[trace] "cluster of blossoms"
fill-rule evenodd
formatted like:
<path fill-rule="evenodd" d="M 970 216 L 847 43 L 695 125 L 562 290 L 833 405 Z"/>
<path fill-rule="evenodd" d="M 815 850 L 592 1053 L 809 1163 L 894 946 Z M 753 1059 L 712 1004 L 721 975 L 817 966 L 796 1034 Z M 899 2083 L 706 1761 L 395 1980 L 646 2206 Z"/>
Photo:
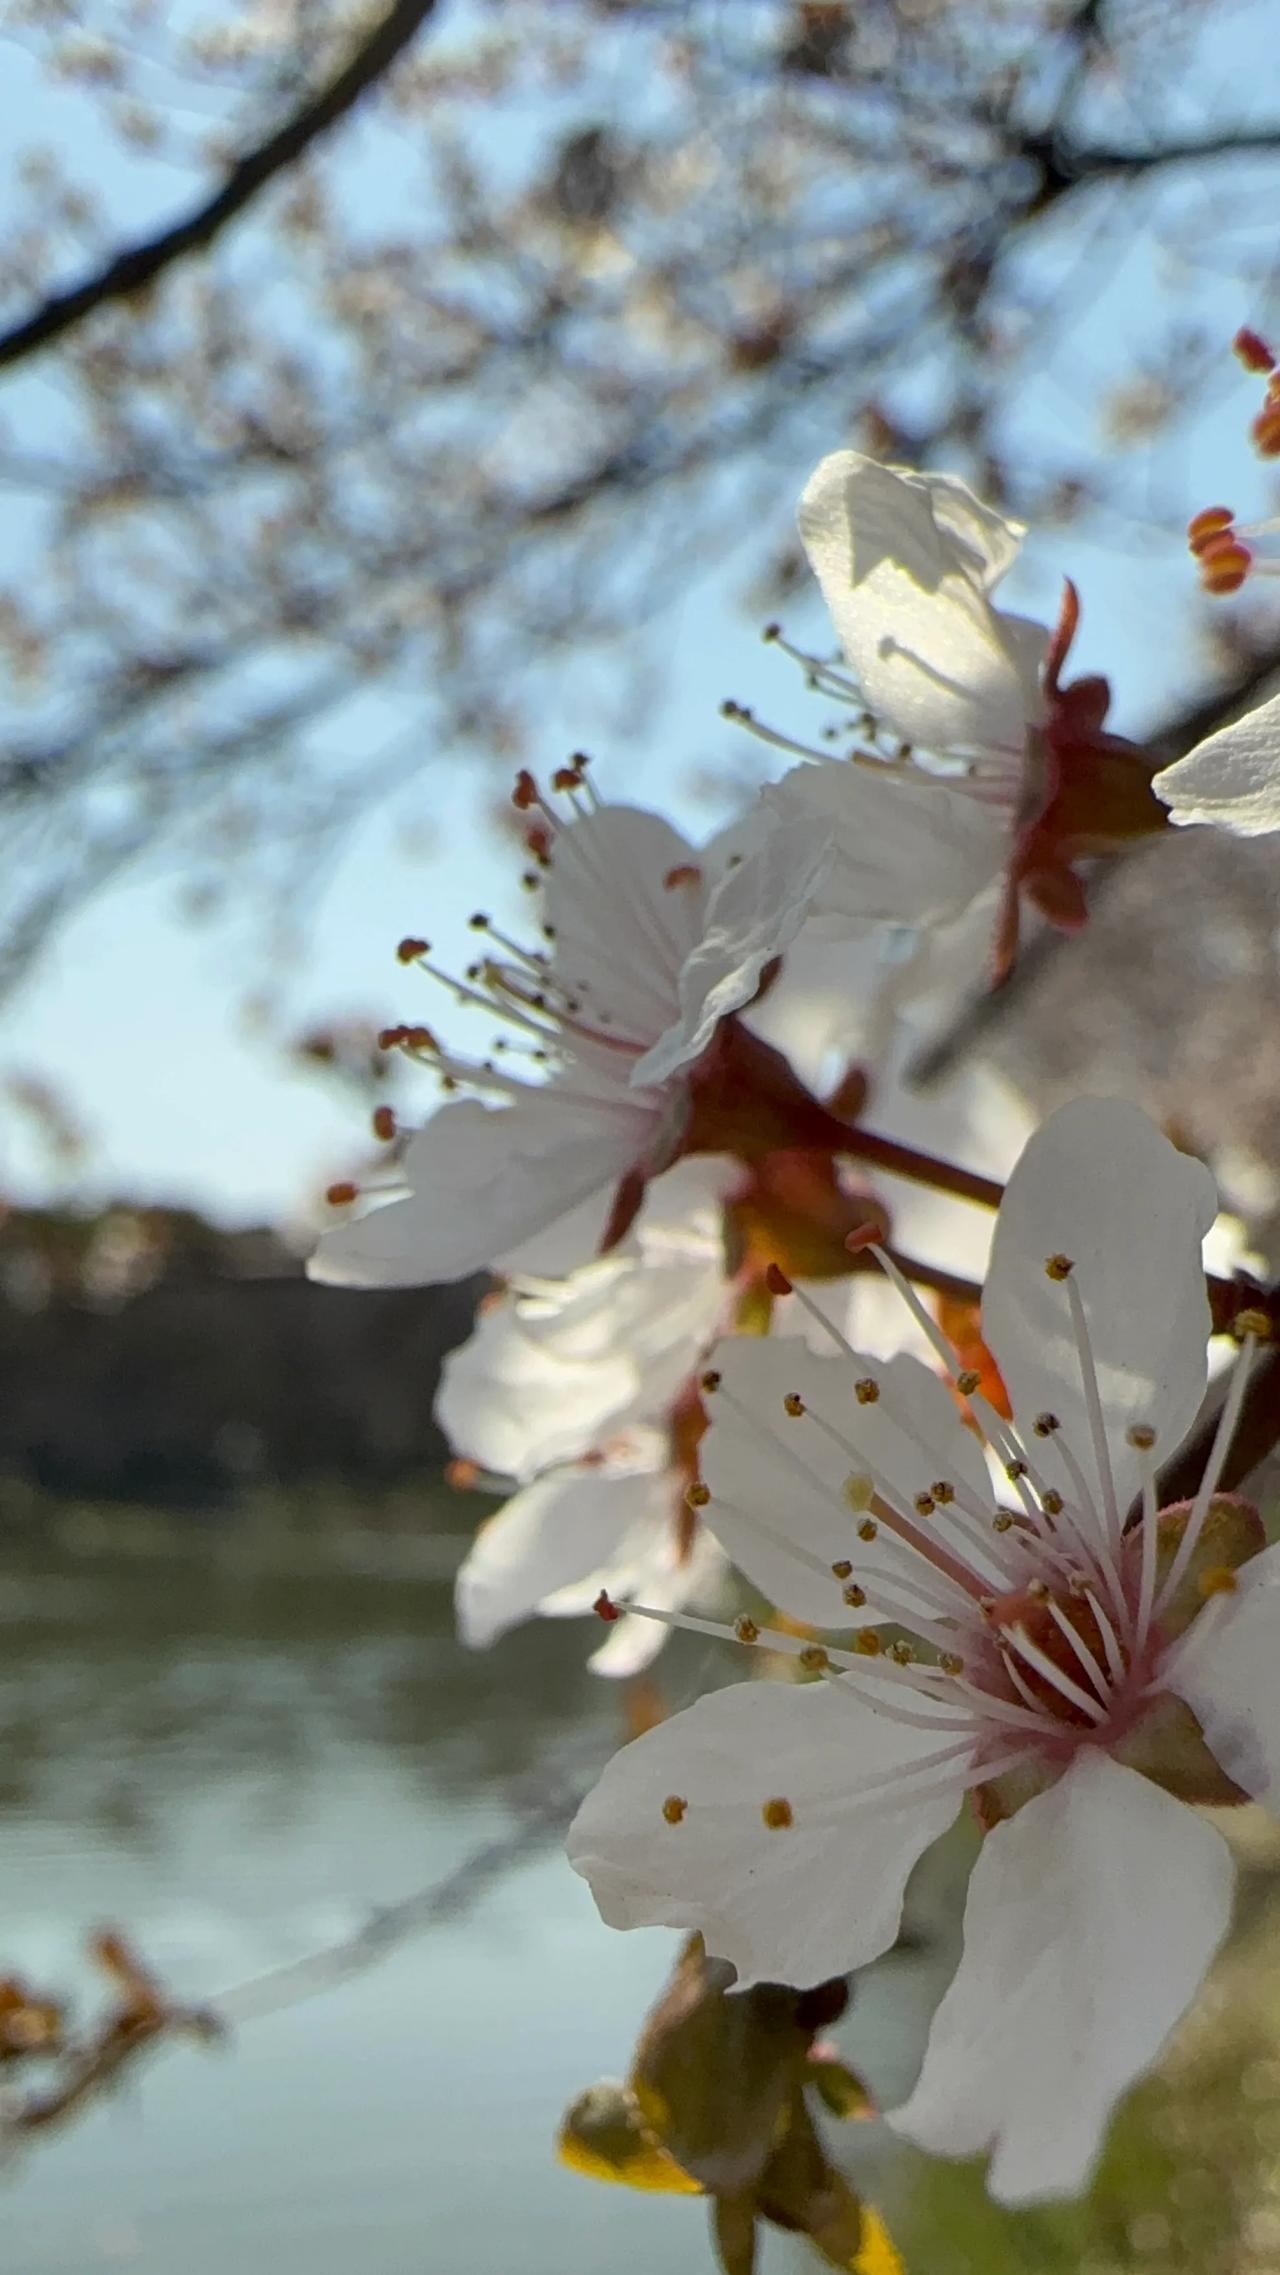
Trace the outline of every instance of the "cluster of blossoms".
<path fill-rule="evenodd" d="M 446 1101 L 406 1145 L 395 1190 L 334 1189 L 342 1217 L 319 1243 L 314 1276 L 347 1285 L 416 1285 L 496 1274 L 470 1341 L 447 1362 L 437 1409 L 463 1479 L 510 1495 L 479 1532 L 456 1585 L 460 1635 L 483 1647 L 527 1615 L 601 1614 L 600 1673 L 635 1674 L 675 1626 L 744 1643 L 797 1679 L 731 1684 L 625 1747 L 579 1813 L 569 1850 L 609 1923 L 691 1929 L 736 1986 L 828 1987 L 891 1947 L 910 1870 L 971 1795 L 986 1835 L 967 1898 L 963 1957 L 896 2128 L 931 2151 L 990 2154 L 992 2193 L 1014 2202 L 1081 2188 L 1117 2097 L 1152 2059 L 1193 1994 L 1228 1924 L 1230 1856 L 1194 1804 L 1280 1798 L 1273 1561 L 1255 1510 L 1219 1487 L 1266 1310 L 1236 1319 L 1242 1347 L 1195 1498 L 1163 1504 L 1158 1480 L 1203 1402 L 1211 1325 L 1201 1247 L 1217 1213 L 1212 1181 L 1131 1105 L 1077 1100 L 1031 1137 L 1000 1203 L 978 1324 L 973 1257 L 929 1264 L 903 1249 L 904 1205 L 865 1181 L 882 1170 L 990 1209 L 1000 1186 L 864 1126 L 902 1012 L 985 932 L 995 982 L 1012 970 L 1024 906 L 1068 932 L 1088 915 L 1081 865 L 1177 822 L 1214 816 L 1246 830 L 1280 826 L 1267 707 L 1154 779 L 1148 756 L 1106 727 L 1108 683 L 1066 674 L 1080 611 L 1070 583 L 1053 629 L 996 606 L 1021 534 L 953 478 L 898 471 L 847 450 L 822 461 L 800 501 L 800 534 L 840 639 L 839 663 L 777 640 L 837 717 L 810 745 L 729 708 L 794 763 L 738 825 L 697 849 L 655 813 L 600 801 L 584 759 L 516 789 L 536 921 L 526 938 L 477 915 L 480 956 L 454 974 L 417 938 L 399 953 L 503 1029 L 485 1057 L 465 1060 L 417 1024 L 383 1037 L 438 1074 Z M 731 1617 L 735 1573 L 777 1612 Z M 788 2070 L 795 2139 L 809 2123 Z"/>

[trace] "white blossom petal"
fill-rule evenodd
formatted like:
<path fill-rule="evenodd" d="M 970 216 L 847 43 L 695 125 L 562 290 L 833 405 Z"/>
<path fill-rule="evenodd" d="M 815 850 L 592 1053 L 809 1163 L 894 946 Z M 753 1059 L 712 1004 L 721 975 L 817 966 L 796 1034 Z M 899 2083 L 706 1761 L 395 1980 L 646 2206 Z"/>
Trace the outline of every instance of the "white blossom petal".
<path fill-rule="evenodd" d="M 706 1399 L 711 1425 L 700 1449 L 701 1474 L 712 1496 L 703 1518 L 732 1560 L 767 1597 L 795 1619 L 834 1629 L 862 1623 L 844 1603 L 841 1582 L 830 1567 L 851 1560 L 855 1582 L 864 1564 L 910 1576 L 919 1561 L 884 1529 L 871 1546 L 858 1539 L 859 1513 L 845 1492 L 851 1478 L 883 1480 L 909 1511 L 915 1496 L 943 1478 L 988 1505 L 991 1492 L 978 1442 L 964 1427 L 946 1386 L 931 1370 L 906 1353 L 887 1360 L 816 1355 L 796 1340 L 735 1337 L 719 1343 L 710 1357 L 722 1385 Z M 858 1379 L 873 1379 L 881 1392 L 875 1403 L 858 1404 L 853 1387 Z M 946 1510 L 939 1508 L 929 1517 L 930 1535 L 944 1543 L 949 1533 Z M 782 1401 L 789 1391 L 799 1394 L 809 1412 L 799 1418 L 787 1415 Z M 877 1608 L 877 1587 L 868 1580 L 864 1620 L 890 1616 Z"/>
<path fill-rule="evenodd" d="M 996 750 L 1020 757 L 1025 747 L 1027 716 L 1020 666 L 987 595 L 1016 555 L 1020 535 L 954 478 L 903 472 L 848 450 L 824 458 L 807 484 L 799 509 L 800 534 L 844 649 L 870 709 L 907 742 L 938 753 Z"/>
<path fill-rule="evenodd" d="M 1154 775 L 1152 786 L 1178 825 L 1209 823 L 1246 837 L 1280 831 L 1280 697 L 1279 693 L 1197 745 L 1190 753 Z"/>
<path fill-rule="evenodd" d="M 1009 851 L 1008 829 L 1001 806 L 974 797 L 965 787 L 913 766 L 874 765 L 836 758 L 797 767 L 763 792 L 764 800 L 785 827 L 802 820 L 821 826 L 833 851 L 830 865 L 818 879 L 812 906 L 813 921 L 827 937 L 856 937 L 861 927 L 891 923 L 912 926 L 940 923 L 960 913 L 997 878 Z"/>
<path fill-rule="evenodd" d="M 897 1933 L 905 1882 L 917 1858 L 957 1813 L 964 1786 L 966 1766 L 953 1767 L 916 1798 L 893 1776 L 939 1751 L 939 1740 L 873 1712 L 837 1685 L 757 1682 L 717 1691 L 620 1750 L 580 1810 L 568 1835 L 568 1859 L 589 1883 L 606 1924 L 620 1928 L 659 1924 L 702 1931 L 710 1953 L 735 1965 L 741 1986 L 768 1979 L 803 1988 L 867 1963 L 889 1947 Z M 792 1821 L 775 1829 L 762 1814 L 770 1801 L 786 1801 Z M 680 1822 L 666 1821 L 664 1801 L 684 1801 Z M 860 1780 L 887 1779 L 858 1798 Z"/>
<path fill-rule="evenodd" d="M 646 1554 L 651 1530 L 660 1521 L 673 1528 L 672 1481 L 665 1472 L 617 1476 L 578 1467 L 549 1473 L 517 1494 L 483 1524 L 456 1578 L 455 1607 L 459 1636 L 471 1648 L 484 1648 L 535 1611 L 578 1612 L 587 1608 L 607 1578 Z M 585 1600 L 557 1604 L 551 1600 L 574 1584 L 582 1584 Z"/>
<path fill-rule="evenodd" d="M 632 1079 L 636 1085 L 654 1084 L 701 1055 L 721 1019 L 752 1000 L 765 967 L 790 944 L 802 926 L 831 860 L 830 834 L 820 818 L 802 815 L 781 822 L 771 816 L 756 834 L 757 842 L 727 870 L 711 896 L 701 936 L 684 963 L 678 979 L 679 1018 L 637 1064 Z"/>
<path fill-rule="evenodd" d="M 1213 1598 L 1193 1624 L 1184 1646 L 1176 1651 L 1165 1682 L 1190 1705 L 1211 1751 L 1230 1779 L 1280 1817 L 1280 1546 L 1274 1546 L 1251 1560 L 1236 1573 L 1236 1593 Z"/>
<path fill-rule="evenodd" d="M 581 993 L 586 1005 L 610 1031 L 648 1044 L 666 1028 L 676 1012 L 676 983 L 685 960 L 701 937 L 707 893 L 697 852 L 664 817 L 646 810 L 609 804 L 583 815 L 553 838 L 543 889 L 543 911 L 552 936 L 552 964 L 556 974 Z"/>
<path fill-rule="evenodd" d="M 969 1886 L 960 1967 L 935 2016 L 919 2081 L 908 2102 L 889 2118 L 895 2129 L 929 2152 L 961 2156 L 991 2151 L 988 2188 L 997 2200 L 1010 2205 L 1077 2194 L 1086 2186 L 1117 2098 L 1147 2069 L 1194 1996 L 1229 1923 L 1234 1875 L 1228 1850 L 1217 1831 L 1135 1772 L 1117 1765 L 1098 1749 L 1085 1749 L 1057 1783 L 987 1835 Z"/>
<path fill-rule="evenodd" d="M 983 1328 L 1025 1434 L 1038 1412 L 1051 1412 L 1062 1422 L 1061 1435 L 1091 1482 L 1096 1471 L 1068 1287 L 1045 1274 L 1046 1259 L 1061 1254 L 1072 1261 L 1072 1278 L 1085 1312 L 1121 1516 L 1141 1486 L 1141 1464 L 1124 1435 L 1130 1424 L 1148 1424 L 1157 1431 L 1157 1459 L 1170 1455 L 1193 1421 L 1205 1391 L 1210 1320 L 1200 1247 L 1217 1211 L 1215 1184 L 1203 1165 L 1178 1151 L 1139 1108 L 1119 1098 L 1076 1099 L 1053 1114 L 1032 1137 L 1008 1185 L 998 1218 L 983 1302 Z M 1036 1463 L 1070 1495 L 1070 1485 L 1050 1439 L 1036 1442 Z"/>
<path fill-rule="evenodd" d="M 411 1194 L 348 1220 L 323 1235 L 307 1269 L 314 1280 L 349 1286 L 415 1286 L 461 1280 L 546 1230 L 593 1194 L 604 1199 L 627 1169 L 640 1159 L 656 1125 L 653 1102 L 621 1094 L 616 1102 L 564 1096 L 553 1083 L 530 1089 L 515 1103 L 493 1111 L 470 1099 L 446 1104 L 412 1137 L 403 1166 Z M 591 1254 L 589 1246 L 559 1264 L 562 1270 Z"/>

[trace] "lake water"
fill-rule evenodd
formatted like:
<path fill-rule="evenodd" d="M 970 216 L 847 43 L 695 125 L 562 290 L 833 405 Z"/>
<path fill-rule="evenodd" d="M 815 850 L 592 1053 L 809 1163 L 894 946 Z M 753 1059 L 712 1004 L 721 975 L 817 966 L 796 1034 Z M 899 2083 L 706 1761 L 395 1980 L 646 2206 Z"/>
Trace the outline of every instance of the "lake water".
<path fill-rule="evenodd" d="M 452 1640 L 448 1581 L 379 1570 L 386 1553 L 366 1542 L 348 1571 L 272 1551 L 273 1570 L 240 1542 L 203 1554 L 102 1554 L 100 1528 L 87 1519 L 56 1554 L 13 1554 L 0 1569 L 0 1964 L 53 1991 L 92 1987 L 83 1938 L 103 1923 L 125 1929 L 176 1996 L 212 2000 L 335 1941 L 525 1827 L 526 1852 L 500 1870 L 474 1870 L 456 1905 L 365 1972 L 271 2010 L 274 1989 L 238 1999 L 246 2016 L 225 2048 L 168 2047 L 119 2094 L 32 2148 L 0 2179 L 0 2268 L 28 2275 L 488 2275 L 701 2275 L 710 2265 L 701 2206 L 598 2186 L 558 2166 L 552 2145 L 562 2108 L 591 2079 L 624 2071 L 637 2026 L 672 1960 L 672 1936 L 609 1934 L 562 1858 L 553 1822 L 618 1737 L 619 1693 L 583 1670 L 590 1636 L 573 1623 L 536 1625 L 488 1656 L 465 1655 Z M 890 1959 L 860 1994 L 847 2045 L 884 2094 L 907 2084 L 928 2005 L 947 1974 L 957 1863 L 913 1899 L 914 1952 Z M 1183 2268 L 1124 2243 L 1129 2229 L 1108 2202 L 1103 2245 L 1085 2262 L 1054 2228 L 979 2219 L 971 2192 L 914 2269 Z M 682 1637 L 661 1664 L 674 1704 L 700 1684 L 703 1648 Z M 843 2129 L 873 2181 L 891 2172 L 875 2126 Z M 799 2268 L 799 2248 L 775 2238 L 761 2268 Z"/>

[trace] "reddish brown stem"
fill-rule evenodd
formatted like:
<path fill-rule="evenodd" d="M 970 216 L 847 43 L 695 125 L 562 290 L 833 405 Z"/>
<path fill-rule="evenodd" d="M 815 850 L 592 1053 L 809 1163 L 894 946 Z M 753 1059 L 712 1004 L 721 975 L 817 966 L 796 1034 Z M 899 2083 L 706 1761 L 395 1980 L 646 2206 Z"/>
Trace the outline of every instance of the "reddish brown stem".
<path fill-rule="evenodd" d="M 1254 1370 L 1220 1478 L 1220 1490 L 1234 1492 L 1280 1444 L 1280 1347 L 1272 1349 Z M 1160 1473 L 1157 1485 L 1161 1505 L 1191 1498 L 1200 1486 L 1217 1427 L 1218 1409 L 1210 1412 L 1170 1463 Z"/>
<path fill-rule="evenodd" d="M 928 1154 L 901 1141 L 881 1136 L 858 1125 L 844 1133 L 840 1142 L 840 1153 L 907 1180 L 941 1190 L 984 1207 L 998 1208 L 1005 1189 L 1000 1182 Z"/>

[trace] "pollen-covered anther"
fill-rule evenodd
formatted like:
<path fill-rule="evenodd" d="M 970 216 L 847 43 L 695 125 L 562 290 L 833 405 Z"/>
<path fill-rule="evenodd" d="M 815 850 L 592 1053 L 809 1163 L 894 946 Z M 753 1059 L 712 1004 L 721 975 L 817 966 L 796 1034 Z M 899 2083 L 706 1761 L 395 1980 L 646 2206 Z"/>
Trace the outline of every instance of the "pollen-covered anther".
<path fill-rule="evenodd" d="M 673 1794 L 666 1797 L 662 1805 L 662 1816 L 669 1825 L 676 1825 L 682 1822 L 687 1812 L 688 1804 L 685 1798 Z"/>
<path fill-rule="evenodd" d="M 949 1506 L 955 1499 L 955 1486 L 949 1480 L 937 1480 L 930 1485 L 930 1493 L 935 1503 L 940 1506 Z"/>
<path fill-rule="evenodd" d="M 766 1801 L 762 1806 L 761 1812 L 762 1820 L 766 1828 L 772 1830 L 790 1829 L 794 1822 L 794 1815 L 791 1803 L 784 1796 L 777 1796 Z"/>
<path fill-rule="evenodd" d="M 1011 1482 L 1017 1482 L 1026 1476 L 1028 1472 L 1028 1464 L 1018 1456 L 1005 1463 L 1005 1473 Z"/>
<path fill-rule="evenodd" d="M 791 1280 L 776 1262 L 770 1262 L 766 1268 L 765 1277 L 766 1286 L 771 1293 L 780 1296 L 790 1294 L 794 1288 Z"/>
<path fill-rule="evenodd" d="M 1232 1324 L 1232 1333 L 1236 1340 L 1241 1341 L 1248 1337 L 1260 1341 L 1269 1341 L 1274 1333 L 1273 1323 L 1268 1313 L 1260 1308 L 1248 1307 L 1238 1312 Z"/>
<path fill-rule="evenodd" d="M 382 1104 L 375 1108 L 372 1117 L 372 1126 L 375 1137 L 383 1143 L 390 1143 L 398 1133 L 394 1110 L 388 1105 Z"/>
<path fill-rule="evenodd" d="M 1216 1596 L 1234 1594 L 1238 1588 L 1238 1579 L 1236 1573 L 1228 1567 L 1220 1566 L 1207 1569 L 1199 1575 L 1197 1585 L 1200 1595 L 1207 1601 Z"/>
<path fill-rule="evenodd" d="M 1216 506 L 1200 510 L 1187 524 L 1187 542 L 1192 553 L 1198 557 L 1209 543 L 1224 535 L 1233 533 L 1235 517 L 1232 509 L 1224 506 Z"/>
<path fill-rule="evenodd" d="M 802 1417 L 806 1412 L 805 1402 L 799 1393 L 791 1392 L 784 1395 L 783 1404 L 785 1412 L 793 1418 Z"/>
<path fill-rule="evenodd" d="M 922 1517 L 926 1517 L 934 1513 L 936 1504 L 931 1492 L 925 1491 L 915 1495 L 913 1505 L 916 1513 Z"/>
<path fill-rule="evenodd" d="M 1277 361 L 1265 340 L 1252 327 L 1242 326 L 1237 330 L 1232 342 L 1232 350 L 1245 369 L 1256 374 L 1268 374 L 1274 370 Z"/>
<path fill-rule="evenodd" d="M 1143 1423 L 1133 1423 L 1126 1429 L 1126 1442 L 1136 1450 L 1148 1451 L 1154 1446 L 1157 1434 L 1153 1426 Z"/>
<path fill-rule="evenodd" d="M 519 811 L 526 811 L 538 803 L 539 794 L 535 778 L 528 769 L 520 769 L 517 773 L 512 793 L 512 804 Z"/>
<path fill-rule="evenodd" d="M 1250 433 L 1255 449 L 1264 458 L 1280 457 L 1280 405 L 1273 401 L 1269 401 L 1251 424 Z"/>
<path fill-rule="evenodd" d="M 992 1520 L 992 1528 L 997 1534 L 1002 1534 L 1012 1529 L 1016 1521 L 1013 1512 L 1006 1510 L 999 1510 Z"/>
<path fill-rule="evenodd" d="M 1065 1506 L 1063 1496 L 1055 1488 L 1045 1488 L 1040 1497 L 1042 1510 L 1047 1516 L 1055 1517 L 1062 1514 Z"/>
<path fill-rule="evenodd" d="M 759 1641 L 760 1629 L 756 1621 L 744 1613 L 734 1621 L 734 1633 L 737 1640 L 744 1644 L 753 1644 Z"/>
<path fill-rule="evenodd" d="M 883 1644 L 879 1634 L 875 1629 L 863 1628 L 853 1641 L 853 1651 L 859 1655 L 871 1658 L 882 1656 Z"/>
<path fill-rule="evenodd" d="M 1026 1592 L 1029 1598 L 1038 1603 L 1044 1603 L 1050 1600 L 1051 1591 L 1048 1582 L 1041 1577 L 1033 1577 L 1027 1584 Z"/>
<path fill-rule="evenodd" d="M 854 1472 L 845 1478 L 841 1488 L 842 1496 L 847 1506 L 857 1513 L 866 1512 L 870 1508 L 874 1495 L 874 1484 L 871 1478 L 861 1473 Z"/>
<path fill-rule="evenodd" d="M 866 1405 L 878 1402 L 880 1395 L 880 1388 L 874 1378 L 866 1377 L 858 1380 L 855 1384 L 855 1396 L 859 1404 Z"/>
<path fill-rule="evenodd" d="M 403 1047 L 413 1052 L 432 1054 L 439 1054 L 439 1045 L 432 1031 L 424 1025 L 413 1025 L 404 1029 L 402 1033 Z"/>
<path fill-rule="evenodd" d="M 830 1657 L 825 1648 L 819 1645 L 807 1645 L 799 1652 L 799 1663 L 806 1672 L 819 1674 L 828 1670 L 830 1666 Z"/>
<path fill-rule="evenodd" d="M 703 1392 L 710 1394 L 718 1390 L 722 1379 L 720 1372 L 716 1370 L 707 1370 L 700 1377 L 700 1387 Z"/>
<path fill-rule="evenodd" d="M 915 1655 L 911 1645 L 904 1639 L 897 1639 L 890 1645 L 888 1654 L 895 1664 L 904 1667 L 914 1663 Z"/>
<path fill-rule="evenodd" d="M 1052 1255 L 1046 1259 L 1044 1269 L 1050 1280 L 1061 1283 L 1068 1279 L 1074 1267 L 1072 1259 L 1059 1252 Z"/>
<path fill-rule="evenodd" d="M 843 1581 L 849 1579 L 852 1573 L 852 1562 L 847 1559 L 839 1559 L 831 1567 L 834 1576 Z"/>
<path fill-rule="evenodd" d="M 673 890 L 686 885 L 697 886 L 701 884 L 703 875 L 701 868 L 697 864 L 685 863 L 676 865 L 667 872 L 663 880 L 665 889 Z"/>
<path fill-rule="evenodd" d="M 1201 586 L 1210 594 L 1219 597 L 1229 596 L 1243 586 L 1254 565 L 1254 555 L 1233 531 L 1207 540 L 1198 550 Z M 1276 454 L 1268 448 L 1261 453 L 1268 456 Z"/>
<path fill-rule="evenodd" d="M 1032 1425 L 1034 1434 L 1040 1438 L 1047 1438 L 1055 1434 L 1061 1427 L 1059 1417 L 1051 1412 L 1045 1411 L 1036 1416 Z"/>
<path fill-rule="evenodd" d="M 842 1590 L 842 1599 L 846 1605 L 855 1609 L 863 1607 L 867 1600 L 865 1591 L 858 1583 L 850 1581 Z"/>
<path fill-rule="evenodd" d="M 341 1180 L 333 1183 L 326 1189 L 325 1198 L 328 1205 L 337 1208 L 349 1206 L 358 1198 L 358 1186 L 350 1180 Z"/>
<path fill-rule="evenodd" d="M 697 1481 L 689 1486 L 684 1496 L 686 1503 L 690 1508 L 699 1509 L 708 1505 L 711 1499 L 710 1489 L 703 1482 Z"/>
<path fill-rule="evenodd" d="M 596 1615 L 606 1624 L 615 1623 L 621 1616 L 620 1609 L 612 1600 L 606 1590 L 602 1589 L 593 1604 L 592 1608 Z"/>
<path fill-rule="evenodd" d="M 963 1369 L 956 1375 L 956 1387 L 962 1396 L 969 1397 L 979 1390 L 981 1382 L 981 1375 L 977 1370 Z"/>
<path fill-rule="evenodd" d="M 963 1674 L 965 1665 L 964 1659 L 958 1654 L 949 1652 L 940 1653 L 937 1663 L 941 1671 L 948 1676 L 957 1677 Z"/>
<path fill-rule="evenodd" d="M 872 1518 L 866 1517 L 860 1521 L 857 1527 L 858 1538 L 865 1543 L 873 1542 L 878 1536 L 878 1526 Z"/>
<path fill-rule="evenodd" d="M 406 936 L 400 940 L 396 950 L 397 960 L 406 965 L 415 962 L 430 952 L 430 945 L 427 940 L 414 936 Z"/>

